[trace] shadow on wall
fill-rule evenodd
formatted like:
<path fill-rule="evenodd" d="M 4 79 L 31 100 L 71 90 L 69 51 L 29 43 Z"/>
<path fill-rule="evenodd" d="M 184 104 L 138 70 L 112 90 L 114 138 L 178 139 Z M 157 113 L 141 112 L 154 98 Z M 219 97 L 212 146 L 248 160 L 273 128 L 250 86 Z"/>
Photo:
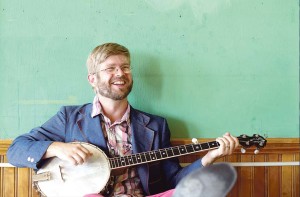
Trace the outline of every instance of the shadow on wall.
<path fill-rule="evenodd" d="M 153 114 L 161 116 L 167 119 L 171 131 L 180 131 L 180 136 L 187 136 L 187 130 L 186 123 L 177 118 L 171 117 L 168 112 L 162 112 L 162 105 L 169 105 L 169 103 L 164 103 L 167 102 L 163 100 L 163 96 L 166 92 L 166 87 L 164 87 L 164 80 L 166 80 L 165 75 L 162 70 L 164 65 L 162 64 L 174 65 L 172 60 L 165 61 L 165 57 L 163 64 L 156 58 L 148 54 L 132 54 L 132 60 L 131 64 L 133 71 L 133 77 L 134 83 L 132 92 L 129 96 L 129 100 L 132 106 L 137 109 Z M 176 91 L 176 87 L 171 90 L 167 88 L 168 94 L 173 95 L 172 91 Z M 174 70 L 171 73 L 176 74 Z M 178 133 L 177 135 L 173 137 L 178 137 Z"/>
<path fill-rule="evenodd" d="M 169 128 L 171 132 L 171 138 L 178 138 L 184 136 L 189 136 L 188 132 L 187 123 L 179 119 L 178 119 L 171 117 L 166 117 L 167 120 L 169 125 Z M 176 132 L 176 133 L 174 132 L 175 130 Z"/>
<path fill-rule="evenodd" d="M 134 85 L 133 84 L 133 89 L 129 97 L 130 102 L 135 108 L 151 113 L 155 113 L 155 107 L 160 101 L 162 96 L 163 76 L 161 72 L 161 66 L 159 61 L 155 58 L 148 55 L 142 54 L 132 54 L 132 60 L 131 64 L 132 68 Z"/>

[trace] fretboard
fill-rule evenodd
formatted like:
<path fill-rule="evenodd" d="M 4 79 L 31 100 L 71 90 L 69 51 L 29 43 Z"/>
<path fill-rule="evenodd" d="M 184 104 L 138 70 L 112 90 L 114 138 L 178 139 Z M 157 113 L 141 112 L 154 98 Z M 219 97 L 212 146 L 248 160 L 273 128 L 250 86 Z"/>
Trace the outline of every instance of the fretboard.
<path fill-rule="evenodd" d="M 110 162 L 111 169 L 114 169 L 126 167 L 147 163 L 170 158 L 177 157 L 185 155 L 199 152 L 207 150 L 214 149 L 219 147 L 219 143 L 215 141 L 210 141 L 212 142 L 208 142 L 196 144 L 192 144 L 176 146 L 157 150 L 140 153 L 130 155 L 126 156 L 120 157 L 109 158 Z"/>

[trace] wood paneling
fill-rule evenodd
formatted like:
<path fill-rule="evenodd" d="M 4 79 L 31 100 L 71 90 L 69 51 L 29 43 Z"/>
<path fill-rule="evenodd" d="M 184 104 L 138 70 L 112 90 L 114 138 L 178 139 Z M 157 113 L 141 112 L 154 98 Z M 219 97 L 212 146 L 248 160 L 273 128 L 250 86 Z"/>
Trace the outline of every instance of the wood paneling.
<path fill-rule="evenodd" d="M 227 196 L 232 197 L 300 197 L 300 178 L 299 171 L 300 165 L 294 166 L 258 166 L 254 167 L 250 166 L 242 167 L 235 167 L 237 171 L 238 177 L 236 184 Z M 267 139 L 268 141 L 266 147 L 260 151 L 257 155 L 253 154 L 255 148 L 249 148 L 246 153 L 242 154 L 238 149 L 231 155 L 218 160 L 217 162 L 291 162 L 300 162 L 300 147 L 299 138 L 275 138 L 273 139 Z M 190 163 L 203 156 L 206 153 L 197 153 L 195 154 L 181 157 L 180 160 L 183 163 Z M 187 139 L 173 139 L 172 143 L 174 146 L 184 144 L 191 143 L 191 140 Z M 198 142 L 205 142 L 215 140 L 213 139 L 203 139 Z"/>
<path fill-rule="evenodd" d="M 300 186 L 299 165 L 294 166 L 257 166 L 235 167 L 237 171 L 238 177 L 236 184 L 227 196 L 232 197 L 300 197 Z M 217 161 L 218 162 L 288 162 L 299 161 L 300 147 L 299 138 L 282 138 L 280 139 L 269 139 L 266 147 L 257 155 L 253 154 L 254 148 L 249 148 L 245 154 L 241 154 L 239 150 L 236 150 L 233 155 L 222 158 Z M 32 170 L 27 168 L 20 168 L 0 167 L 0 197 L 38 197 L 39 195 L 32 187 L 31 177 L 32 175 Z M 7 163 L 6 152 L 12 140 L 0 140 L 0 163 Z M 206 153 L 203 152 L 180 157 L 181 163 L 191 163 L 204 155 Z M 172 142 L 173 146 L 178 145 L 191 143 L 190 139 L 173 139 Z M 203 139 L 198 142 L 206 142 L 214 139 Z"/>
<path fill-rule="evenodd" d="M 0 167 L 0 197 L 38 197 L 40 196 L 38 192 L 34 189 L 33 190 L 31 178 L 32 176 L 33 170 L 26 168 L 3 167 L 2 167 Z M 11 143 L 11 140 L 0 140 L 0 163 L 7 163 L 6 153 L 7 149 Z"/>

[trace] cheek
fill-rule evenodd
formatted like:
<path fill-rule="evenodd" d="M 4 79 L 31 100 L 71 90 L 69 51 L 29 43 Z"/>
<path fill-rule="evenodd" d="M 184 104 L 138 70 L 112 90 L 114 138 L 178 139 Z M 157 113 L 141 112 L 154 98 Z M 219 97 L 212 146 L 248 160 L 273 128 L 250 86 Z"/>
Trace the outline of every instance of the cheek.
<path fill-rule="evenodd" d="M 128 78 L 130 81 L 133 81 L 133 79 L 132 75 L 129 75 Z"/>
<path fill-rule="evenodd" d="M 95 84 L 99 84 L 105 82 L 105 81 L 109 81 L 109 77 L 105 76 L 103 76 L 97 75 L 95 81 L 96 79 L 95 83 L 96 82 Z"/>

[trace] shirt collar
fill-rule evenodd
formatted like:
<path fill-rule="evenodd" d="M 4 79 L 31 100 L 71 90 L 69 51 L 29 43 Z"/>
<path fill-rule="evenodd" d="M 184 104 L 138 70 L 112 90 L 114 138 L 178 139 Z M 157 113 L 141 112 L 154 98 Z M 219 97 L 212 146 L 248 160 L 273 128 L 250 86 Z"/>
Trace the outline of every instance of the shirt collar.
<path fill-rule="evenodd" d="M 97 96 L 95 96 L 93 102 L 93 104 L 91 116 L 93 119 L 95 116 L 102 115 L 105 117 L 106 117 L 103 112 L 102 109 L 101 104 Z M 120 119 L 122 120 L 118 120 L 115 122 L 122 122 L 124 121 L 129 122 L 130 112 L 130 105 L 128 104 L 127 108 L 122 118 Z"/>

